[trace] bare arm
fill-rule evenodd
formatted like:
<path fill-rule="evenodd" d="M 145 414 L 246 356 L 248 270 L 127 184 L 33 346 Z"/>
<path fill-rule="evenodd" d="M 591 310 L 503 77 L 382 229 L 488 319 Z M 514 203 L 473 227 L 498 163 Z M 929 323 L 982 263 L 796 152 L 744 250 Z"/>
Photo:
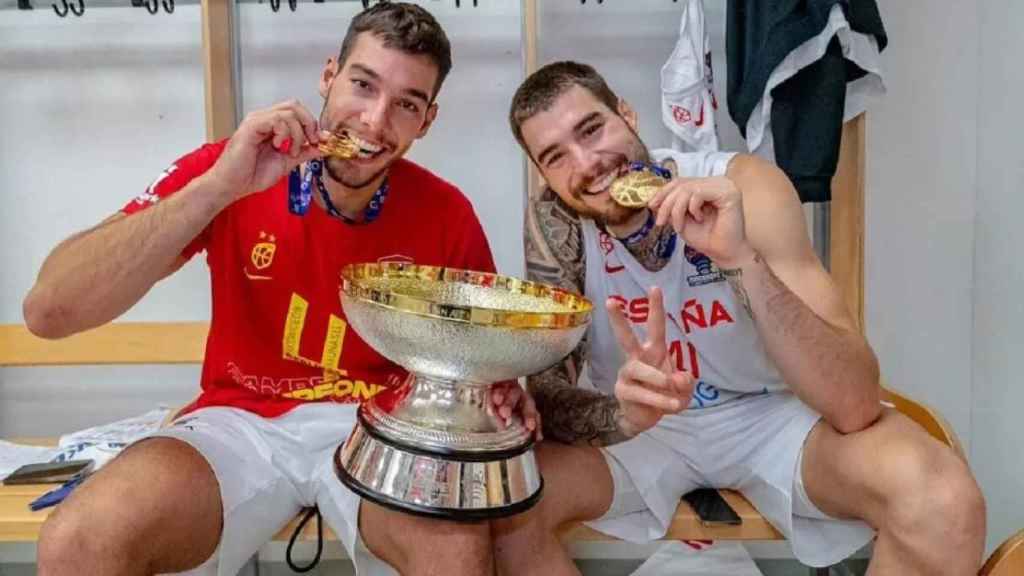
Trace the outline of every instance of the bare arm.
<path fill-rule="evenodd" d="M 115 215 L 94 228 L 75 235 L 60 244 L 45 261 L 36 282 L 23 303 L 23 311 L 28 328 L 40 337 L 59 338 L 109 322 L 132 306 L 159 280 L 181 267 L 181 251 L 202 231 L 223 208 L 244 195 L 267 189 L 300 163 L 320 155 L 316 145 L 319 140 L 316 119 L 298 101 L 290 101 L 249 114 L 236 131 L 213 167 L 164 200 L 129 217 Z M 289 139 L 302 145 L 291 146 L 288 152 L 281 152 L 284 141 Z"/>
<path fill-rule="evenodd" d="M 789 180 L 778 168 L 756 157 L 739 156 L 730 164 L 728 175 L 742 191 L 746 231 L 750 250 L 740 254 L 734 262 L 721 262 L 722 268 L 732 268 L 726 274 L 741 300 L 745 301 L 768 351 L 791 389 L 839 431 L 845 433 L 862 430 L 879 417 L 879 371 L 877 361 L 867 342 L 857 328 L 837 288 L 815 255 L 807 234 L 803 212 Z"/>
<path fill-rule="evenodd" d="M 567 444 L 608 445 L 628 439 L 630 435 L 622 430 L 621 411 L 616 397 L 577 387 L 577 376 L 583 362 L 586 345 L 585 339 L 571 355 L 562 362 L 527 379 L 527 386 L 536 403 L 545 436 Z M 525 244 L 527 263 L 527 274 L 530 280 L 557 286 L 578 293 L 584 290 L 584 251 L 579 220 L 550 190 L 544 190 L 539 198 L 528 201 L 525 232 Z"/>
<path fill-rule="evenodd" d="M 131 216 L 119 213 L 93 228 L 74 235 L 57 246 L 45 260 L 35 284 L 24 301 L 23 310 L 27 326 L 34 333 L 45 338 L 59 338 L 109 322 L 134 305 L 156 282 L 177 270 L 183 264 L 182 251 L 232 198 L 214 187 L 208 178 L 200 176 L 177 193 L 149 208 Z"/>

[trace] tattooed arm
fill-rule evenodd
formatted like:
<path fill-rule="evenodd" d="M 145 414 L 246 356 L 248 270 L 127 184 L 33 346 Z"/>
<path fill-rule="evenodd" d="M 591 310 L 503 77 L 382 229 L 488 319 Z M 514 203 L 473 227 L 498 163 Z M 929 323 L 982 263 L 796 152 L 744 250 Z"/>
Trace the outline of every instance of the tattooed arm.
<path fill-rule="evenodd" d="M 563 362 L 528 378 L 527 384 L 540 414 L 544 435 L 562 443 L 598 446 L 610 445 L 627 440 L 633 436 L 624 420 L 618 400 L 613 396 L 577 387 L 574 374 L 575 369 L 581 365 L 580 360 L 585 342 Z"/>
<path fill-rule="evenodd" d="M 561 442 L 572 444 L 606 445 L 623 441 L 632 436 L 622 429 L 624 422 L 616 397 L 577 387 L 578 372 L 585 358 L 587 342 L 585 337 L 574 352 L 562 362 L 538 374 L 528 377 L 527 384 L 540 412 L 544 435 Z M 525 233 L 525 249 L 527 261 L 527 273 L 530 280 L 557 286 L 578 293 L 584 292 L 585 255 L 579 218 L 551 191 L 544 189 L 538 198 L 531 198 L 527 206 Z"/>

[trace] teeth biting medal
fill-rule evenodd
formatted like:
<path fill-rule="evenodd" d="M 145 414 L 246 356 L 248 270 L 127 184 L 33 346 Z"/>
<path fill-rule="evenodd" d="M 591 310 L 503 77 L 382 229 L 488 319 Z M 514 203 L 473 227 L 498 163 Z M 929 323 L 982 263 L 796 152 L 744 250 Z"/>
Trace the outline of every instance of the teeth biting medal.
<path fill-rule="evenodd" d="M 671 172 L 655 165 L 641 162 L 632 162 L 629 167 L 629 172 L 613 181 L 610 187 L 610 194 L 613 200 L 618 204 L 625 207 L 638 208 L 645 206 L 655 196 L 659 189 L 667 183 L 671 177 Z"/>
<path fill-rule="evenodd" d="M 332 133 L 328 139 L 320 142 L 318 148 L 323 154 L 344 159 L 354 158 L 359 152 L 360 148 L 350 136 L 348 133 L 344 131 L 340 133 Z"/>

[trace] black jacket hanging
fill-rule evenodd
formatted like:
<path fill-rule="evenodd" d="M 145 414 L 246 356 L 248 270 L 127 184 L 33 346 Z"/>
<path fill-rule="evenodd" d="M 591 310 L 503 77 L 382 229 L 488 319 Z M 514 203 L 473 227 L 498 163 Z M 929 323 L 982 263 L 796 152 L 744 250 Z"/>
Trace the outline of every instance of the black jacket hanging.
<path fill-rule="evenodd" d="M 880 51 L 887 45 L 887 38 L 875 0 L 728 0 L 726 42 L 727 64 L 727 99 L 730 115 L 747 138 L 747 125 L 755 108 L 762 100 L 772 72 L 793 50 L 825 31 L 833 7 L 839 5 L 852 31 L 874 36 Z M 773 89 L 770 119 L 776 163 L 791 177 L 803 202 L 817 202 L 830 200 L 830 182 L 836 168 L 845 102 L 847 83 L 864 76 L 867 72 L 845 57 L 837 38 L 833 36 L 824 55 Z"/>

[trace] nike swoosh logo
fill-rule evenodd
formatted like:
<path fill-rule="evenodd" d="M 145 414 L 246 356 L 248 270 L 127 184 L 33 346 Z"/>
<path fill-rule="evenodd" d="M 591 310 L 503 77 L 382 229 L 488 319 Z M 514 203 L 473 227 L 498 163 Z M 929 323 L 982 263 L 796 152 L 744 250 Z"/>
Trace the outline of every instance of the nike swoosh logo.
<path fill-rule="evenodd" d="M 616 267 L 611 266 L 606 261 L 605 266 L 605 271 L 610 274 L 616 273 L 625 269 L 625 266 L 621 265 Z"/>
<path fill-rule="evenodd" d="M 703 100 L 701 102 L 699 118 L 694 121 L 694 125 L 699 128 L 704 124 L 704 108 L 705 108 Z"/>

